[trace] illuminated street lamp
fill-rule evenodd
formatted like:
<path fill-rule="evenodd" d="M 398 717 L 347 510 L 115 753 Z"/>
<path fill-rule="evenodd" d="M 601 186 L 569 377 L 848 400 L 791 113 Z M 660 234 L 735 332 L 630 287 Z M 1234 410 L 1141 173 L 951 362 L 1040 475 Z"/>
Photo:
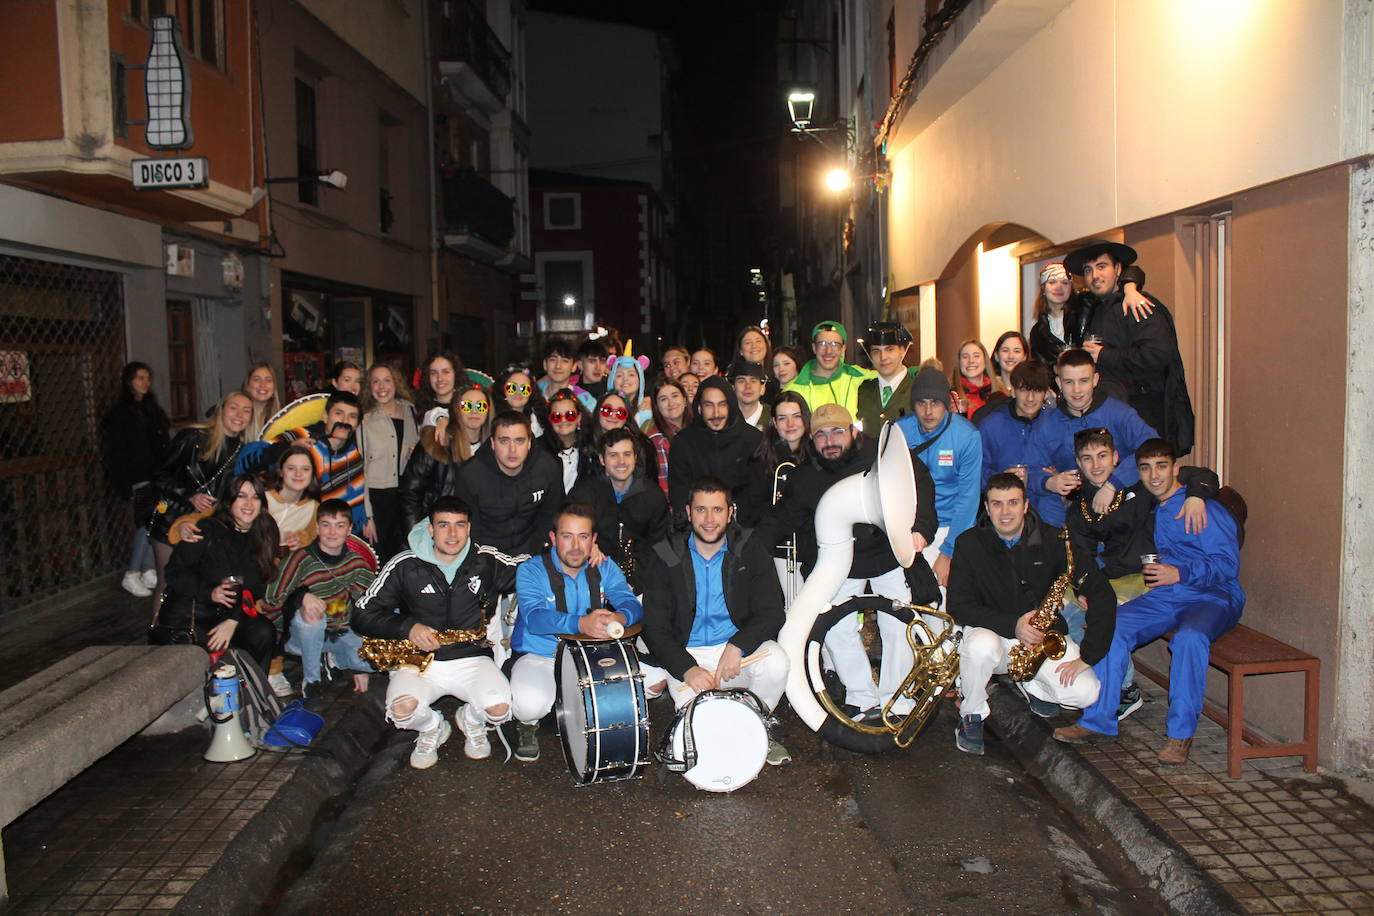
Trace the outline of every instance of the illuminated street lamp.
<path fill-rule="evenodd" d="M 799 87 L 794 89 L 788 94 L 787 101 L 789 115 L 796 129 L 804 131 L 809 127 L 814 109 L 815 94 L 813 90 L 806 88 Z"/>
<path fill-rule="evenodd" d="M 851 173 L 847 168 L 835 167 L 826 172 L 824 179 L 824 183 L 827 190 L 834 193 L 839 193 L 847 190 L 851 187 L 852 179 Z"/>

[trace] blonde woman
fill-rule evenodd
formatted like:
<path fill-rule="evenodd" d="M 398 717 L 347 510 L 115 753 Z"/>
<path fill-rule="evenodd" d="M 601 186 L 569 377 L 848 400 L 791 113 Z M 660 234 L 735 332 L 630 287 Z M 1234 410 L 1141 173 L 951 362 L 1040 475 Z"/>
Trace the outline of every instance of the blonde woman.
<path fill-rule="evenodd" d="M 267 423 L 281 408 L 280 389 L 275 373 L 270 364 L 264 362 L 254 365 L 244 380 L 240 390 L 252 400 L 252 416 L 246 430 L 245 438 L 249 441 L 258 439 Z"/>
<path fill-rule="evenodd" d="M 364 463 L 366 522 L 363 533 L 376 547 L 380 559 L 384 561 L 403 548 L 404 533 L 400 528 L 401 509 L 400 480 L 419 439 L 410 390 L 398 372 L 390 365 L 378 364 L 369 368 L 358 437 Z"/>
<path fill-rule="evenodd" d="M 490 396 L 482 386 L 470 385 L 454 394 L 452 406 L 456 407 L 457 426 L 445 446 L 438 443 L 431 428 L 426 428 L 421 435 L 419 446 L 413 453 L 400 482 L 401 522 L 400 534 L 403 538 L 418 521 L 427 516 L 429 508 L 438 497 L 457 494 L 459 469 L 486 441 L 492 416 Z"/>

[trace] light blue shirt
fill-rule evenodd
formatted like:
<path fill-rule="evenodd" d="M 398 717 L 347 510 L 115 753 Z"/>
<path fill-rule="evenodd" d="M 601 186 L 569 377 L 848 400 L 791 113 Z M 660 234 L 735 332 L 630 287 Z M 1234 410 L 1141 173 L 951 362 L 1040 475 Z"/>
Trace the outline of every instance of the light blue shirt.
<path fill-rule="evenodd" d="M 716 646 L 727 642 L 739 631 L 729 614 L 724 595 L 722 569 L 729 546 L 728 539 L 723 539 L 720 547 L 710 559 L 705 558 L 698 552 L 696 539 L 694 535 L 690 540 L 690 553 L 693 565 L 696 588 L 695 615 L 687 643 L 688 647 Z"/>

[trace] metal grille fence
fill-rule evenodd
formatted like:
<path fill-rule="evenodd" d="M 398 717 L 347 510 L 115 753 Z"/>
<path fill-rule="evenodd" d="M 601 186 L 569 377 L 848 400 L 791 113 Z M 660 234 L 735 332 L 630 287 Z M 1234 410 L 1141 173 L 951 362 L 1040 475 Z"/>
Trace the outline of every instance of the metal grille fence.
<path fill-rule="evenodd" d="M 101 465 L 99 422 L 117 397 L 124 352 L 122 281 L 117 273 L 30 259 L 0 255 L 0 349 L 6 375 L 0 381 L 0 615 L 122 568 L 128 550 L 131 519 L 127 504 L 114 497 Z"/>

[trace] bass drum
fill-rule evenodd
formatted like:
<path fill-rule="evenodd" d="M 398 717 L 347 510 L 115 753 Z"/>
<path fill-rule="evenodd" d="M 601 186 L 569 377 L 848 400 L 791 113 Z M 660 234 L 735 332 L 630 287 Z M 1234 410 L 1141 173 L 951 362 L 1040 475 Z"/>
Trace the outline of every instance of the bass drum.
<path fill-rule="evenodd" d="M 668 770 L 681 773 L 691 783 L 701 790 L 722 793 L 735 791 L 755 779 L 765 763 L 769 744 L 768 714 L 763 704 L 754 693 L 745 689 L 704 690 L 681 709 L 661 741 L 658 756 Z"/>
<path fill-rule="evenodd" d="M 640 769 L 649 763 L 649 720 L 642 674 L 631 634 L 621 639 L 600 640 L 561 637 L 555 659 L 555 679 L 557 687 L 556 720 L 567 766 L 577 785 L 633 778 L 640 775 Z"/>

